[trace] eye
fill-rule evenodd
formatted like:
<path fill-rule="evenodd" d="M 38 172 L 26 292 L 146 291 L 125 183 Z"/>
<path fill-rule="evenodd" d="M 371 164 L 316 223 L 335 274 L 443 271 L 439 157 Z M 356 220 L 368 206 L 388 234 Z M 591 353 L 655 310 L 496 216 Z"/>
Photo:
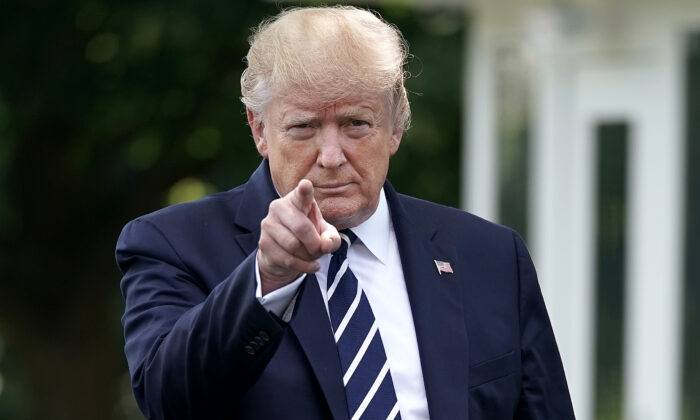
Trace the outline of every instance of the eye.
<path fill-rule="evenodd" d="M 367 120 L 357 119 L 349 119 L 345 124 L 344 130 L 347 135 L 352 138 L 362 138 L 366 136 L 370 133 L 372 125 Z"/>
<path fill-rule="evenodd" d="M 311 123 L 296 123 L 298 124 L 293 124 L 287 127 L 287 132 L 292 138 L 299 139 L 306 139 L 313 136 L 314 129 Z"/>

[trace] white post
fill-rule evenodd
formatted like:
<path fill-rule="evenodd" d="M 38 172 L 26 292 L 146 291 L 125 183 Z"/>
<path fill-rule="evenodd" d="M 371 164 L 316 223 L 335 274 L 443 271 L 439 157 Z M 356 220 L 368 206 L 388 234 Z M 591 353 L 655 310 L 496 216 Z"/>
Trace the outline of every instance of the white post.
<path fill-rule="evenodd" d="M 530 218 L 533 255 L 536 259 L 540 281 L 564 365 L 576 415 L 579 420 L 592 419 L 593 337 L 592 321 L 594 309 L 591 266 L 592 250 L 591 222 L 592 198 L 590 179 L 592 168 L 591 151 L 586 139 L 573 135 L 573 91 L 574 78 L 565 40 L 557 33 L 551 33 L 548 45 L 531 45 L 534 65 L 531 152 L 531 168 L 532 190 Z M 542 40 L 541 25 L 534 25 L 531 31 L 539 31 L 535 36 Z"/>
<path fill-rule="evenodd" d="M 680 383 L 682 287 L 682 265 L 683 175 L 682 85 L 682 40 L 677 36 L 673 22 L 663 13 L 649 13 L 643 27 L 660 59 L 643 86 L 643 97 L 637 99 L 649 104 L 646 111 L 637 121 L 639 126 L 631 143 L 631 169 L 628 231 L 627 324 L 625 371 L 625 419 L 667 420 L 679 418 Z"/>
<path fill-rule="evenodd" d="M 490 220 L 497 219 L 497 200 L 498 188 L 495 150 L 494 115 L 495 111 L 494 78 L 493 60 L 486 32 L 485 23 L 480 19 L 474 19 L 470 28 L 469 44 L 467 53 L 469 54 L 469 65 L 467 93 L 464 98 L 468 129 L 465 133 L 463 162 L 467 164 L 462 166 L 463 203 L 462 207 L 473 213 Z"/>
<path fill-rule="evenodd" d="M 594 143 L 592 139 L 591 122 L 577 104 L 573 104 L 575 122 L 571 128 L 572 145 L 561 158 L 570 165 L 569 180 L 570 194 L 564 206 L 568 215 L 568 229 L 562 230 L 562 234 L 568 235 L 568 240 L 559 235 L 559 245 L 567 247 L 568 257 L 561 255 L 568 267 L 561 270 L 568 272 L 568 282 L 570 286 L 567 302 L 570 306 L 571 326 L 574 330 L 569 343 L 573 350 L 568 368 L 571 393 L 577 407 L 577 418 L 584 420 L 593 419 L 593 375 L 594 371 L 593 354 L 595 333 L 594 324 L 595 297 L 594 292 L 594 237 L 595 233 L 594 218 L 595 211 L 594 182 L 595 165 L 594 158 Z M 562 171 L 559 176 L 567 177 L 567 171 Z"/>

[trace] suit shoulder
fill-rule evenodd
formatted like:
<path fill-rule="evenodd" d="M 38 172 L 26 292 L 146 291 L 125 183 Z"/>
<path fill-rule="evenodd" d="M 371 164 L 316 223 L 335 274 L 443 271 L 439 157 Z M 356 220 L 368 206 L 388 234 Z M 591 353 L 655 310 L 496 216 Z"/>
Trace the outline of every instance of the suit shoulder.
<path fill-rule="evenodd" d="M 467 225 L 473 226 L 474 228 L 483 229 L 491 231 L 498 231 L 507 232 L 511 234 L 516 232 L 508 227 L 488 220 L 461 209 L 432 202 L 403 194 L 398 194 L 403 204 L 409 212 L 417 212 L 429 215 L 435 222 L 444 224 L 448 223 L 452 225 L 456 222 Z"/>
<path fill-rule="evenodd" d="M 171 226 L 194 226 L 205 227 L 209 224 L 226 218 L 231 219 L 235 214 L 238 208 L 240 198 L 245 188 L 245 184 L 230 190 L 211 194 L 196 201 L 181 203 L 165 207 L 134 219 L 129 223 L 140 222 L 144 222 L 149 223 L 161 229 L 167 229 Z"/>
<path fill-rule="evenodd" d="M 493 222 L 463 210 L 405 195 L 398 194 L 402 203 L 409 214 L 421 215 L 421 218 L 428 218 L 438 232 L 450 233 L 450 236 L 463 237 L 467 236 L 485 244 L 490 243 L 498 243 L 503 244 L 504 240 L 512 243 L 513 237 L 519 237 L 518 233 L 509 227 Z"/>

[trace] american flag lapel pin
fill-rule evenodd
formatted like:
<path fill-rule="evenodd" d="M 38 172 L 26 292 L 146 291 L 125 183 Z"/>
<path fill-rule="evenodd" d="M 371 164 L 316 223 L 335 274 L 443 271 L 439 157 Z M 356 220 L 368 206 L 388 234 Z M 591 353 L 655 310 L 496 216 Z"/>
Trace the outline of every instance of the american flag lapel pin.
<path fill-rule="evenodd" d="M 433 260 L 440 275 L 444 274 L 442 273 L 447 273 L 452 274 L 454 273 L 450 263 L 446 261 Z"/>

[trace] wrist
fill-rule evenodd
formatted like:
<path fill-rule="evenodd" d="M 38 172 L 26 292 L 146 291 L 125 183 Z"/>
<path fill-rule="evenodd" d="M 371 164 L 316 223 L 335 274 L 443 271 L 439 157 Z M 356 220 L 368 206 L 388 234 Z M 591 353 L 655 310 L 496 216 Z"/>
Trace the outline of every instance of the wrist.
<path fill-rule="evenodd" d="M 265 268 L 264 264 L 261 264 L 261 259 L 258 252 L 257 259 L 257 265 L 260 282 L 260 287 L 261 295 L 263 296 L 284 286 L 290 283 L 300 276 L 301 273 L 288 272 L 286 269 L 284 273 L 277 273 L 273 270 L 269 270 Z"/>
<path fill-rule="evenodd" d="M 262 272 L 260 273 L 261 279 L 261 292 L 262 296 L 263 296 L 280 288 L 285 286 L 290 283 L 300 275 L 281 278 L 279 279 L 268 279 Z"/>

